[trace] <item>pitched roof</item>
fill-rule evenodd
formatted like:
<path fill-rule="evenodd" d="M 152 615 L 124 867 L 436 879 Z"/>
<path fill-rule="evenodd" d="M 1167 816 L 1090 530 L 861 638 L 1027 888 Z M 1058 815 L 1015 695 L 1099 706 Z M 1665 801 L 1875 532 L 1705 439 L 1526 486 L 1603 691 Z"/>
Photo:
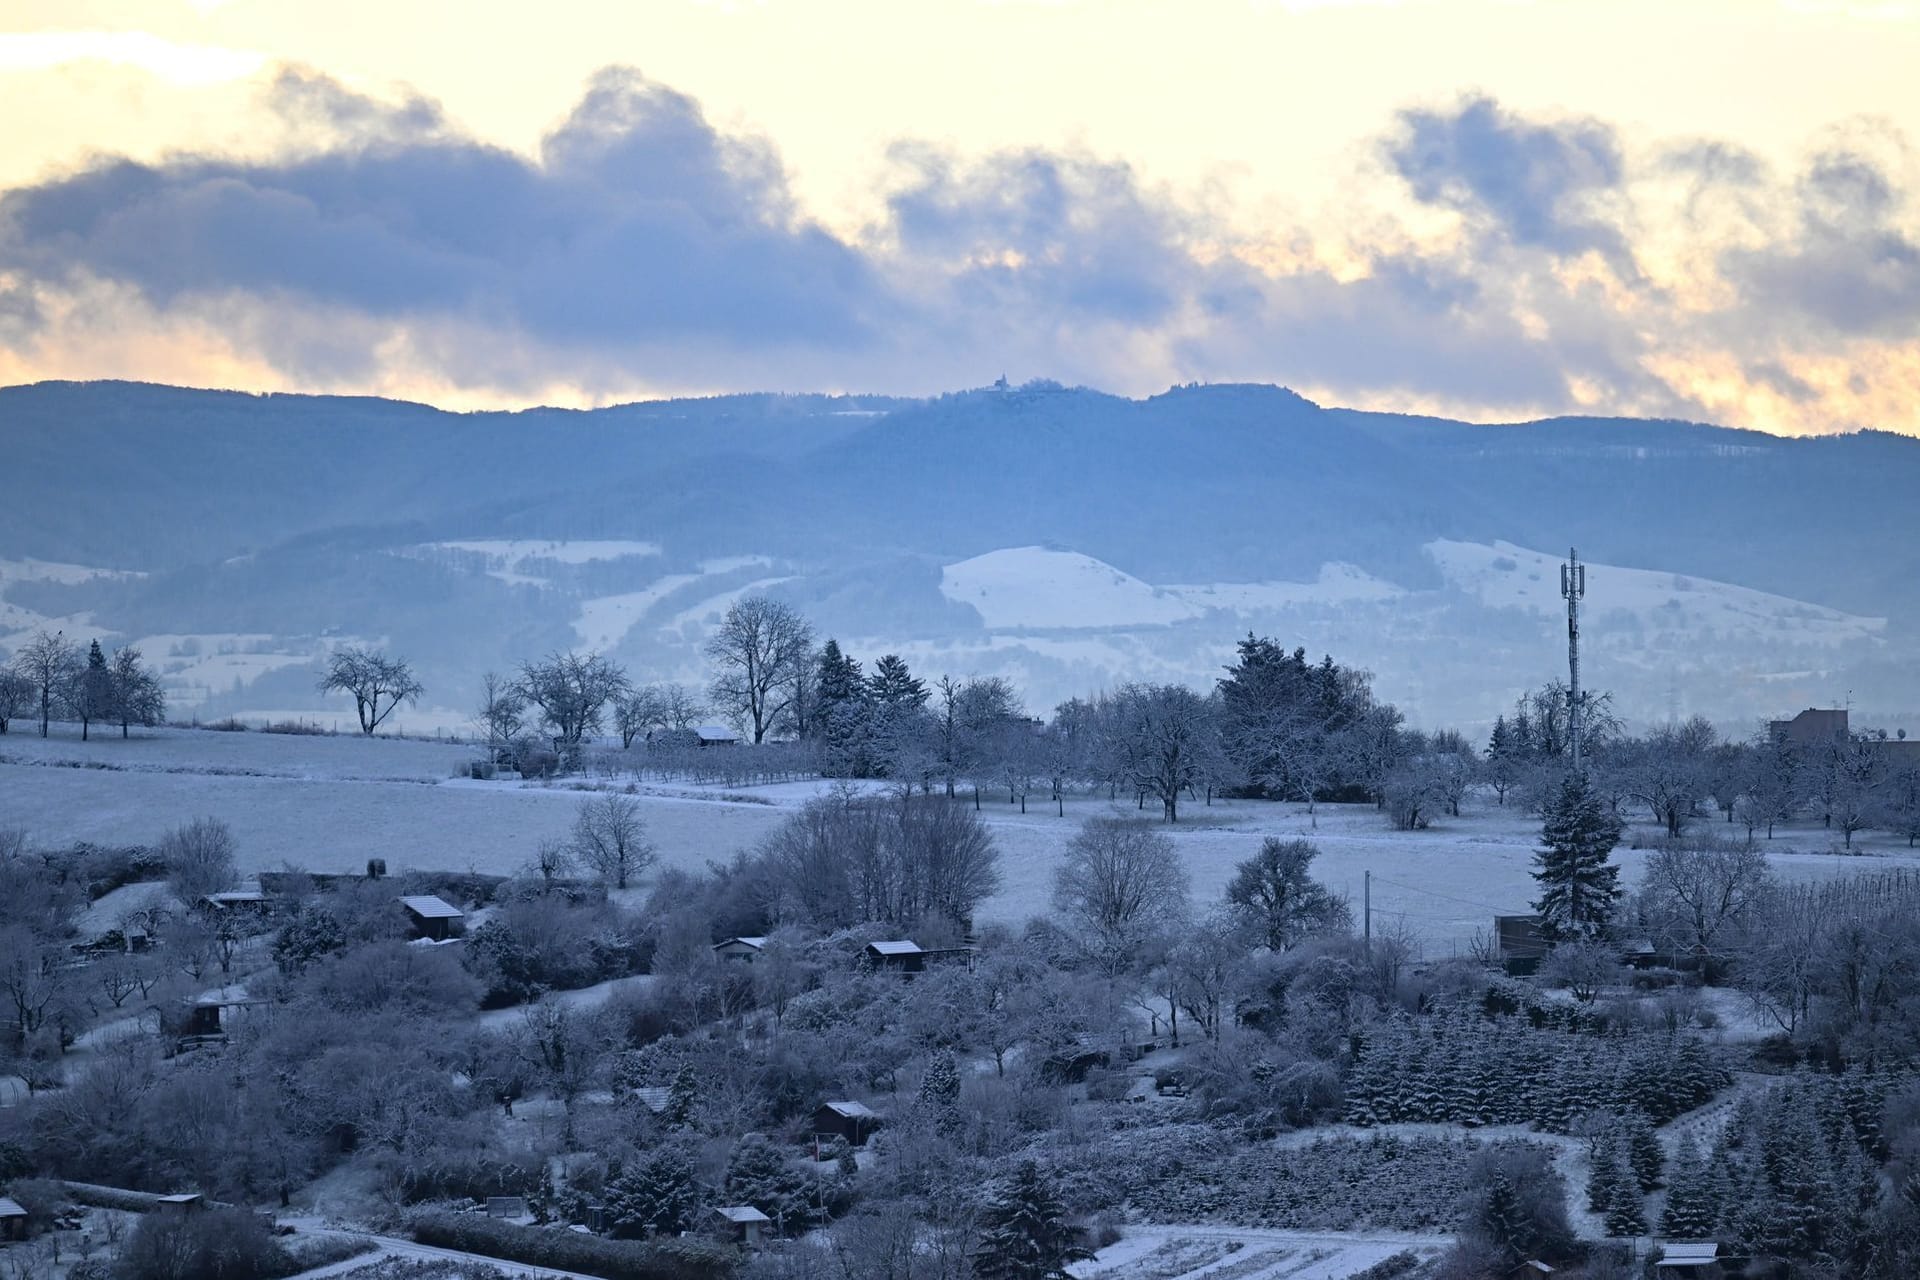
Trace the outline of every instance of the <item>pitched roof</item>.
<path fill-rule="evenodd" d="M 886 941 L 876 941 L 868 943 L 868 949 L 882 955 L 909 955 L 922 953 L 922 948 L 916 943 L 909 940 L 890 940 Z"/>
<path fill-rule="evenodd" d="M 8 1218 L 29 1216 L 28 1211 L 16 1201 L 9 1197 L 0 1197 L 0 1218 Z"/>
<path fill-rule="evenodd" d="M 825 1101 L 822 1106 L 846 1118 L 859 1119 L 879 1119 L 878 1114 L 863 1104 L 856 1101 L 846 1100 Z"/>
<path fill-rule="evenodd" d="M 734 1224 L 770 1223 L 771 1219 L 756 1208 L 749 1206 L 725 1206 L 716 1208 L 715 1212 Z"/>
<path fill-rule="evenodd" d="M 738 741 L 738 735 L 734 730 L 726 726 L 711 724 L 704 724 L 696 727 L 695 732 L 702 741 Z"/>
<path fill-rule="evenodd" d="M 725 939 L 713 945 L 715 950 L 736 943 L 743 944 L 757 950 L 765 947 L 768 939 L 764 936 L 741 936 Z"/>
<path fill-rule="evenodd" d="M 217 892 L 204 895 L 202 900 L 213 905 L 222 906 L 263 904 L 269 901 L 268 895 L 257 890 L 234 890 Z"/>
<path fill-rule="evenodd" d="M 201 1193 L 171 1193 L 157 1196 L 155 1200 L 159 1203 L 176 1204 L 189 1204 L 199 1202 L 202 1198 Z"/>
<path fill-rule="evenodd" d="M 1659 1242 L 1664 1257 L 1656 1266 L 1695 1266 L 1711 1264 L 1716 1261 L 1719 1247 L 1717 1242 L 1667 1242 Z"/>
<path fill-rule="evenodd" d="M 671 1089 L 663 1086 L 647 1086 L 634 1089 L 634 1093 L 652 1113 L 663 1113 L 671 1103 Z"/>
<path fill-rule="evenodd" d="M 436 895 L 403 895 L 399 900 L 407 910 L 424 919 L 460 919 L 465 915 L 461 910 Z"/>

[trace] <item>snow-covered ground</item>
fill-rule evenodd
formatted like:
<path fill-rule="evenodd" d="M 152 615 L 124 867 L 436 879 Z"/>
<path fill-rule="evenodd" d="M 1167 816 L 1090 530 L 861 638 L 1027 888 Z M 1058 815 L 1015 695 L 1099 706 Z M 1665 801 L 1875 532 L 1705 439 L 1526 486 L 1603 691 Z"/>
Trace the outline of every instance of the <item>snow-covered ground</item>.
<path fill-rule="evenodd" d="M 1145 1225 L 1129 1226 L 1124 1239 L 1099 1251 L 1092 1261 L 1073 1264 L 1067 1270 L 1079 1280 L 1343 1280 L 1398 1253 L 1409 1250 L 1424 1258 L 1434 1256 L 1453 1242 L 1450 1237 L 1388 1233 L 1307 1232 L 1245 1229 L 1207 1225 Z"/>
<path fill-rule="evenodd" d="M 201 814 L 221 818 L 233 828 L 245 872 L 296 864 L 315 871 L 352 871 L 378 855 L 392 867 L 510 873 L 523 867 L 541 839 L 565 833 L 582 798 L 570 785 L 454 780 L 473 747 L 445 742 L 160 730 L 125 741 L 110 736 L 83 744 L 70 731 L 45 741 L 18 730 L 0 739 L 0 826 L 24 827 L 37 843 L 150 844 L 171 827 Z M 1314 873 L 1360 912 L 1368 871 L 1376 931 L 1402 923 L 1436 956 L 1464 952 L 1497 914 L 1524 912 L 1535 891 L 1530 871 L 1538 820 L 1484 803 L 1425 832 L 1397 833 L 1369 806 L 1320 806 L 1317 816 L 1296 805 L 1222 801 L 1185 806 L 1180 824 L 1164 829 L 1184 857 L 1197 903 L 1217 899 L 1234 869 L 1268 835 L 1311 837 L 1323 851 Z M 640 785 L 635 789 L 663 865 L 697 868 L 755 844 L 827 783 L 802 782 L 763 787 L 706 788 L 691 784 Z M 983 793 L 981 811 L 999 846 L 1002 889 L 982 906 L 980 921 L 1017 923 L 1046 909 L 1060 850 L 1087 816 L 1137 813 L 1129 797 L 1113 804 L 1101 793 L 1072 795 L 1061 818 L 1050 801 L 1033 797 L 1024 816 L 1000 794 Z M 1875 836 L 1861 858 L 1784 849 L 1825 848 L 1830 833 L 1798 829 L 1784 832 L 1769 850 L 1777 873 L 1796 879 L 1850 874 L 1920 859 L 1895 842 Z M 1618 854 L 1628 884 L 1637 882 L 1646 854 L 1624 847 Z"/>

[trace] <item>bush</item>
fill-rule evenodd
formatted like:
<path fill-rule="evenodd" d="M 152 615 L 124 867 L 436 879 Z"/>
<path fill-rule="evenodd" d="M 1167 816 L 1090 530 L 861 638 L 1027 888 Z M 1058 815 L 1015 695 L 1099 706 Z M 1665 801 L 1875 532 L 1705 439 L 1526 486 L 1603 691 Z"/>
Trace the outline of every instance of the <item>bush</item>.
<path fill-rule="evenodd" d="M 610 1280 L 724 1280 L 734 1274 L 738 1256 L 731 1248 L 690 1240 L 643 1242 L 614 1241 L 557 1228 L 526 1227 L 494 1220 L 483 1215 L 420 1210 L 409 1216 L 408 1229 L 418 1243 L 483 1255 L 532 1266 L 577 1272 Z"/>
<path fill-rule="evenodd" d="M 303 720 L 281 720 L 265 724 L 260 728 L 261 733 L 301 736 L 332 736 L 332 731 L 315 722 Z"/>
<path fill-rule="evenodd" d="M 188 1215 L 152 1215 L 142 1219 L 131 1236 L 117 1268 L 117 1280 L 275 1280 L 307 1269 L 275 1240 L 265 1219 L 242 1209 L 213 1209 Z"/>

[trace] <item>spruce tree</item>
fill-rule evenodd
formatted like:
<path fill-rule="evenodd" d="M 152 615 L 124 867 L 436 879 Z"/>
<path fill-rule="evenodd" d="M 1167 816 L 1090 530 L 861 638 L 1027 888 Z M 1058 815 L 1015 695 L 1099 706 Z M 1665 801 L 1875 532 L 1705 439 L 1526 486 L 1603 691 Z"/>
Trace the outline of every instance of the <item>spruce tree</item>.
<path fill-rule="evenodd" d="M 85 666 L 74 683 L 70 704 L 81 722 L 83 741 L 89 737 L 90 726 L 93 721 L 106 719 L 112 714 L 113 698 L 113 678 L 99 641 L 96 637 L 91 643 Z"/>
<path fill-rule="evenodd" d="M 1650 1193 L 1661 1186 L 1665 1160 L 1663 1150 L 1653 1126 L 1644 1114 L 1637 1113 L 1626 1121 L 1627 1154 L 1634 1177 L 1641 1192 Z"/>
<path fill-rule="evenodd" d="M 1620 1148 L 1617 1130 L 1608 1127 L 1596 1140 L 1591 1151 L 1588 1185 L 1587 1207 L 1590 1212 L 1602 1215 L 1610 1213 L 1614 1204 L 1629 1194 L 1624 1162 Z"/>
<path fill-rule="evenodd" d="M 917 1107 L 940 1129 L 950 1129 L 958 1120 L 956 1109 L 960 1094 L 961 1082 L 957 1061 L 951 1051 L 944 1050 L 933 1055 L 921 1080 L 916 1102 Z"/>
<path fill-rule="evenodd" d="M 1597 938 L 1604 930 L 1622 893 L 1618 883 L 1619 869 L 1608 860 L 1622 833 L 1622 823 L 1605 805 L 1582 773 L 1569 771 L 1547 807 L 1542 834 L 1544 848 L 1536 853 L 1534 875 L 1542 894 L 1533 906 L 1540 916 L 1542 932 L 1552 941 Z"/>
<path fill-rule="evenodd" d="M 701 1194 L 691 1161 L 684 1153 L 669 1146 L 650 1151 L 621 1170 L 604 1188 L 602 1200 L 607 1216 L 609 1232 L 617 1237 L 634 1238 L 678 1234 L 694 1227 Z"/>
<path fill-rule="evenodd" d="M 1669 1192 L 1660 1225 L 1661 1235 L 1682 1240 L 1705 1240 L 1713 1235 L 1718 1224 L 1706 1167 L 1694 1137 L 1689 1133 L 1682 1136 L 1677 1148 L 1669 1179 Z"/>
<path fill-rule="evenodd" d="M 981 1207 L 978 1216 L 979 1243 L 974 1260 L 974 1280 L 1068 1280 L 1067 1264 L 1091 1258 L 1091 1254 L 1078 1245 L 1075 1231 L 1066 1220 L 1065 1207 L 1051 1183 L 1035 1161 L 1025 1159 L 1005 1182 L 996 1188 Z"/>
<path fill-rule="evenodd" d="M 868 690 L 859 662 L 843 654 L 835 639 L 829 639 L 818 658 L 812 735 L 822 746 L 822 771 L 830 776 L 863 776 L 871 770 L 865 754 Z"/>
<path fill-rule="evenodd" d="M 749 1133 L 740 1140 L 729 1158 L 724 1177 L 724 1192 L 732 1203 L 752 1205 L 773 1220 L 776 1231 L 784 1233 L 789 1227 L 804 1221 L 810 1209 L 810 1186 L 808 1177 L 794 1166 L 785 1153 L 762 1134 Z"/>

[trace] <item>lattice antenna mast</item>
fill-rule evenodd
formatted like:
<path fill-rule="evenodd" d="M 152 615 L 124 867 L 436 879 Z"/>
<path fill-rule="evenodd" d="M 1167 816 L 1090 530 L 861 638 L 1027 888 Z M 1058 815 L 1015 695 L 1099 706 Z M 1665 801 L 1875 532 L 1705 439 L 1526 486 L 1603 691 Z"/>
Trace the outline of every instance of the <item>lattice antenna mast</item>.
<path fill-rule="evenodd" d="M 1572 767 L 1577 771 L 1582 770 L 1582 705 L 1580 689 L 1579 646 L 1579 605 L 1586 592 L 1586 567 L 1578 561 L 1577 550 L 1570 549 L 1569 561 L 1561 567 L 1561 593 L 1567 603 L 1569 668 L 1570 674 L 1568 721 Z"/>

